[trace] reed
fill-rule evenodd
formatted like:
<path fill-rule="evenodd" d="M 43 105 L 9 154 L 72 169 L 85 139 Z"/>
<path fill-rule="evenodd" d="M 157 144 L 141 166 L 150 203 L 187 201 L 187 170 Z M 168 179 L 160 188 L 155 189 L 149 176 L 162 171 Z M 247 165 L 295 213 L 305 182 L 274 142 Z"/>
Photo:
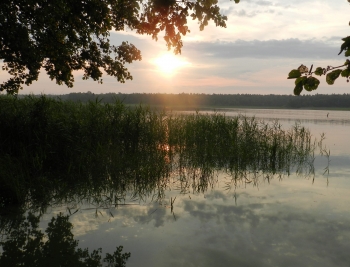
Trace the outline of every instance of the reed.
<path fill-rule="evenodd" d="M 288 130 L 283 129 L 277 121 L 273 124 L 242 116 L 227 117 L 223 114 L 205 115 L 200 114 L 184 115 L 152 109 L 145 106 L 127 107 L 117 100 L 112 104 L 104 104 L 98 100 L 82 104 L 57 100 L 43 96 L 18 99 L 1 95 L 0 100 L 0 197 L 1 206 L 5 206 L 11 203 L 49 203 L 53 200 L 68 201 L 74 197 L 97 202 L 121 203 L 125 197 L 126 192 L 130 192 L 135 199 L 141 199 L 148 196 L 158 199 L 162 199 L 171 179 L 176 179 L 184 192 L 190 188 L 196 191 L 203 191 L 214 182 L 215 173 L 223 171 L 229 174 L 234 181 L 248 179 L 246 173 L 261 173 L 266 175 L 289 174 L 293 168 L 301 170 L 306 166 L 310 166 L 316 146 L 312 141 L 310 132 L 299 124 Z"/>

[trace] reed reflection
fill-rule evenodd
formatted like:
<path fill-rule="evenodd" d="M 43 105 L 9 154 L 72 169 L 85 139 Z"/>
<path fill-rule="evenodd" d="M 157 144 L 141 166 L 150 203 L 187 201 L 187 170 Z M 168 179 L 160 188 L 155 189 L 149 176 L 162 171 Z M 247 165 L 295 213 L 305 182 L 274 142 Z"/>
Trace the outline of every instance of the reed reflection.
<path fill-rule="evenodd" d="M 209 115 L 196 114 L 188 115 L 181 115 L 155 110 L 141 106 L 129 108 L 117 101 L 114 105 L 97 102 L 79 104 L 54 100 L 43 97 L 19 99 L 2 98 L 0 117 L 1 134 L 0 139 L 5 141 L 0 144 L 2 152 L 0 180 L 3 185 L 0 190 L 2 211 L 0 218 L 0 231 L 4 236 L 8 236 L 21 225 L 22 214 L 29 211 L 41 216 L 48 207 L 65 206 L 70 215 L 78 211 L 81 203 L 89 203 L 95 206 L 94 210 L 96 214 L 102 209 L 124 205 L 136 204 L 147 199 L 160 203 L 165 200 L 167 189 L 177 188 L 182 195 L 189 192 L 203 193 L 216 184 L 218 174 L 223 172 L 228 176 L 227 187 L 229 188 L 240 183 L 258 183 L 259 179 L 281 178 L 294 172 L 312 176 L 314 172 L 313 163 L 314 157 L 323 143 L 313 140 L 309 131 L 298 124 L 287 130 L 282 128 L 278 121 L 270 123 L 242 116 L 230 117 L 217 113 Z M 171 198 L 171 210 L 175 200 Z"/>

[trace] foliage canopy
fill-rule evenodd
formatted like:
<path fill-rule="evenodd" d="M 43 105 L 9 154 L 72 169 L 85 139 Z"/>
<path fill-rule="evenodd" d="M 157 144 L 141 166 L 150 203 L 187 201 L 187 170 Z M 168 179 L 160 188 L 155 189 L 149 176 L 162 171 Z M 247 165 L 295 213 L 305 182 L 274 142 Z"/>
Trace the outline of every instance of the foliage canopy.
<path fill-rule="evenodd" d="M 84 70 L 83 79 L 92 79 L 102 83 L 102 69 L 109 75 L 116 77 L 118 81 L 123 83 L 132 77 L 125 65 L 141 59 L 141 52 L 132 43 L 124 42 L 118 46 L 111 44 L 109 38 L 111 31 L 123 31 L 127 29 L 133 30 L 138 34 L 146 34 L 157 40 L 159 34 L 163 33 L 168 49 L 174 49 L 174 53 L 180 53 L 183 45 L 181 38 L 189 32 L 188 23 L 188 17 L 198 21 L 201 31 L 212 20 L 216 26 L 226 27 L 227 17 L 222 15 L 217 4 L 218 0 L 92 0 L 78 1 L 56 0 L 2 0 L 0 4 L 0 58 L 4 63 L 2 70 L 7 72 L 12 76 L 0 86 L 0 91 L 6 91 L 11 94 L 17 94 L 24 84 L 29 85 L 38 78 L 41 68 L 58 84 L 65 84 L 69 87 L 73 86 L 74 81 L 73 70 Z M 237 4 L 240 0 L 234 0 Z"/>

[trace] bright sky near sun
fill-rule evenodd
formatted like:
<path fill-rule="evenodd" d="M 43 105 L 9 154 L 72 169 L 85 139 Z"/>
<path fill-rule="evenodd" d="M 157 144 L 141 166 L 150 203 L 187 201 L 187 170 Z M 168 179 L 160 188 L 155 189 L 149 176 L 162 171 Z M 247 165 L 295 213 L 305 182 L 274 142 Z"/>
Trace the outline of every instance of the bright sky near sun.
<path fill-rule="evenodd" d="M 164 75 L 173 75 L 177 74 L 178 69 L 183 68 L 188 65 L 189 65 L 189 63 L 179 56 L 177 56 L 170 52 L 166 53 L 164 53 L 164 54 L 157 57 L 153 60 L 153 62 L 158 68 L 160 72 Z"/>
<path fill-rule="evenodd" d="M 39 81 L 24 89 L 21 93 L 28 93 L 63 94 L 71 92 L 82 92 L 91 91 L 95 93 L 121 92 L 126 93 L 177 93 L 238 94 L 292 94 L 295 81 L 286 79 L 289 71 L 303 64 L 309 67 L 312 64 L 324 67 L 328 65 L 337 66 L 343 64 L 345 60 L 344 55 L 338 55 L 342 38 L 349 35 L 350 6 L 348 0 L 243 0 L 238 4 L 228 0 L 223 0 L 218 3 L 224 15 L 228 17 L 227 28 L 218 28 L 212 23 L 203 31 L 199 31 L 199 25 L 194 21 L 189 20 L 190 33 L 182 39 L 184 44 L 181 55 L 175 55 L 167 50 L 162 37 L 156 42 L 149 36 L 140 36 L 130 31 L 122 32 L 113 32 L 110 39 L 115 46 L 124 41 L 129 41 L 141 50 L 143 60 L 129 65 L 129 69 L 135 79 L 122 84 L 112 77 L 104 76 L 102 85 L 92 81 L 83 81 L 81 72 L 75 73 L 75 84 L 73 88 L 57 85 L 49 80 L 45 72 L 39 77 Z M 344 79 L 338 79 L 333 86 L 326 85 L 325 79 L 321 76 L 321 84 L 318 90 L 311 93 L 327 94 L 336 93 L 350 93 L 350 84 Z M 0 71 L 0 81 L 4 81 L 6 77 L 5 73 Z"/>

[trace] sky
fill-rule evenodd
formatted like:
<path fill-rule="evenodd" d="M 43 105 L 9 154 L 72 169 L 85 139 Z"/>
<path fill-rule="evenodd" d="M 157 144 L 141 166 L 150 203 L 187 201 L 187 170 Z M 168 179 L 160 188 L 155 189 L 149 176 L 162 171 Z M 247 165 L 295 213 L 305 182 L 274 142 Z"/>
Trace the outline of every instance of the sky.
<path fill-rule="evenodd" d="M 110 41 L 116 46 L 123 41 L 129 41 L 141 50 L 143 59 L 127 66 L 134 78 L 123 84 L 118 82 L 115 78 L 104 75 L 102 85 L 90 80 L 82 81 L 82 72 L 75 72 L 75 83 L 73 88 L 57 85 L 42 71 L 39 77 L 39 81 L 25 87 L 19 94 L 66 94 L 71 92 L 116 93 L 175 93 L 236 94 L 293 94 L 294 80 L 287 80 L 289 71 L 298 67 L 302 64 L 315 67 L 338 66 L 343 64 L 345 60 L 344 54 L 338 55 L 342 43 L 341 39 L 349 35 L 350 4 L 345 0 L 243 0 L 238 4 L 228 0 L 221 0 L 218 4 L 222 13 L 228 17 L 227 28 L 216 27 L 212 22 L 201 32 L 198 23 L 189 19 L 189 27 L 191 31 L 183 39 L 184 44 L 181 55 L 177 55 L 174 60 L 173 54 L 168 52 L 161 35 L 157 42 L 147 35 L 138 35 L 133 31 L 111 32 Z M 350 84 L 340 77 L 333 86 L 328 85 L 323 75 L 319 88 L 312 92 L 304 92 L 301 94 L 337 94 L 350 93 Z M 0 70 L 0 82 L 5 81 L 8 76 Z"/>

